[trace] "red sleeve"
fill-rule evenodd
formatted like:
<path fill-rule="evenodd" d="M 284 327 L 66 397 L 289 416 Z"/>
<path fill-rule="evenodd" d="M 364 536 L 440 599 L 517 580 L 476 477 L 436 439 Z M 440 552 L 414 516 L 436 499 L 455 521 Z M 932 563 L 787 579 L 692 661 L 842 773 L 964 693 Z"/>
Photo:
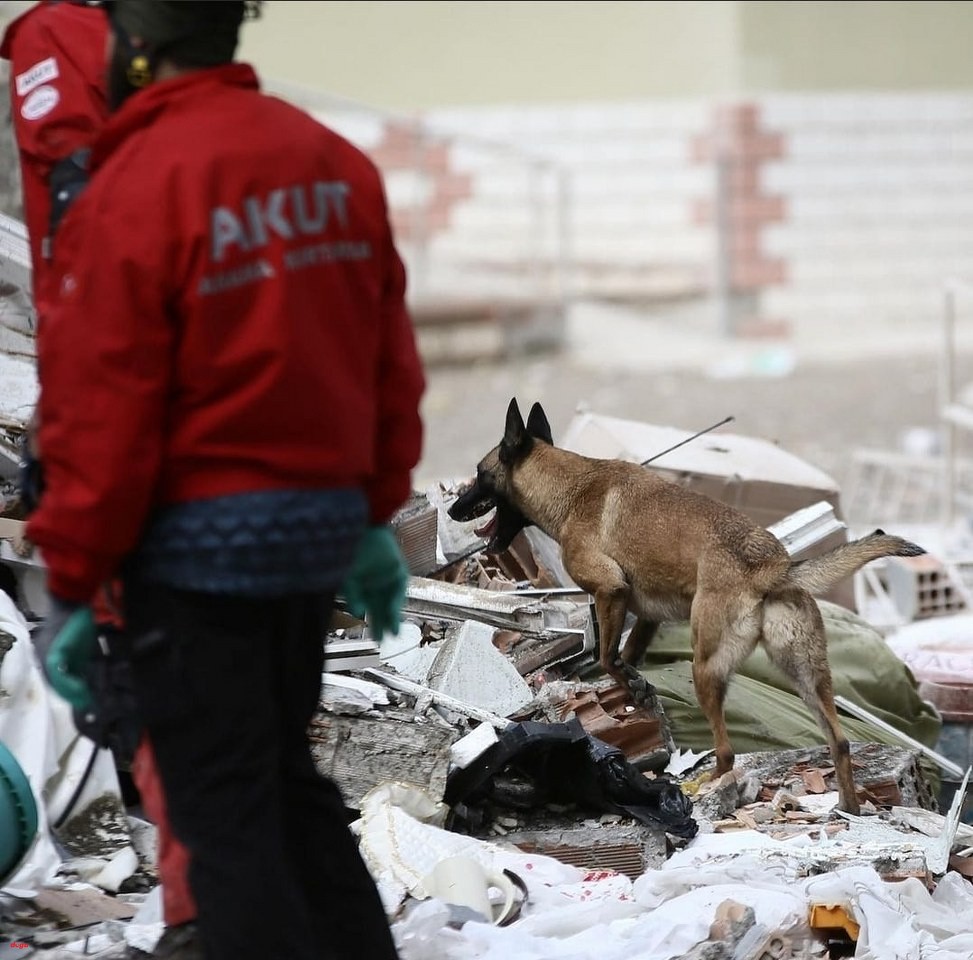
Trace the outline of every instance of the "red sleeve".
<path fill-rule="evenodd" d="M 91 142 L 107 115 L 101 79 L 106 28 L 101 14 L 91 14 L 90 22 L 78 23 L 66 16 L 60 20 L 55 17 L 56 9 L 25 17 L 19 24 L 6 47 L 9 52 L 12 118 L 19 149 L 37 163 L 50 166 L 76 149 Z"/>
<path fill-rule="evenodd" d="M 172 276 L 172 267 L 161 261 L 171 247 L 159 235 L 161 222 L 146 230 L 144 204 L 133 198 L 126 204 L 116 187 L 97 191 L 93 182 L 62 225 L 54 266 L 59 293 L 37 335 L 40 378 L 40 439 L 45 472 L 45 490 L 28 525 L 28 536 L 40 549 L 47 568 L 49 590 L 63 599 L 88 602 L 99 584 L 115 572 L 124 556 L 136 545 L 149 510 L 161 463 L 166 399 L 171 379 L 174 333 L 168 317 L 169 300 L 163 278 Z"/>
<path fill-rule="evenodd" d="M 412 322 L 405 303 L 406 279 L 405 268 L 395 248 L 390 227 L 387 242 L 386 269 L 387 273 L 382 314 L 382 337 L 377 384 L 378 402 L 378 417 L 376 439 L 376 472 L 366 485 L 372 523 L 384 523 L 406 502 L 411 492 L 411 472 L 419 461 L 422 445 L 422 426 L 419 404 L 426 384 L 416 345 Z"/>
<path fill-rule="evenodd" d="M 54 164 L 92 141 L 108 116 L 103 87 L 107 27 L 102 10 L 74 5 L 40 3 L 9 25 L 0 46 L 0 56 L 10 60 L 9 76 L 11 116 L 21 164 L 24 212 L 35 270 L 34 281 L 35 297 L 39 290 L 41 278 L 49 274 L 42 253 L 42 241 L 48 234 L 51 202 L 48 181 Z"/>

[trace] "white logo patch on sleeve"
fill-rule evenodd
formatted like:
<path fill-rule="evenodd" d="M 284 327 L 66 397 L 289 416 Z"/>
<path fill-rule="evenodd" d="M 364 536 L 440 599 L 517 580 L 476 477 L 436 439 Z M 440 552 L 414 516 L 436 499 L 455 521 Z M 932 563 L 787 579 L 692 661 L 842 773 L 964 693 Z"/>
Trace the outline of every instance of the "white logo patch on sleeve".
<path fill-rule="evenodd" d="M 16 76 L 15 81 L 15 87 L 17 95 L 23 97 L 38 87 L 58 77 L 59 73 L 57 61 L 55 57 L 49 57 L 37 63 L 26 71 Z"/>
<path fill-rule="evenodd" d="M 60 94 L 55 87 L 48 85 L 37 88 L 25 99 L 21 107 L 21 114 L 23 118 L 29 121 L 37 120 L 47 115 L 56 107 L 60 99 Z"/>

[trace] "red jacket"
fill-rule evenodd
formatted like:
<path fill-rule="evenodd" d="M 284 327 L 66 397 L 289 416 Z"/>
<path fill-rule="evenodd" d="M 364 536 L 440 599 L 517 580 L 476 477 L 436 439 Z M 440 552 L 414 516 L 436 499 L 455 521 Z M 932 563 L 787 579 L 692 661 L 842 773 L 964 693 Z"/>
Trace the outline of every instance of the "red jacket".
<path fill-rule="evenodd" d="M 27 531 L 46 559 L 50 591 L 63 598 L 85 601 L 137 543 L 150 510 L 157 505 L 255 490 L 360 486 L 367 491 L 373 523 L 384 522 L 407 499 L 421 444 L 420 400 L 425 383 L 405 302 L 405 271 L 394 247 L 380 173 L 352 144 L 290 105 L 260 93 L 252 68 L 234 63 L 153 84 L 135 95 L 110 120 L 92 150 L 92 181 L 60 225 L 54 265 L 59 295 L 39 329 L 40 413 L 46 489 Z"/>
<path fill-rule="evenodd" d="M 33 294 L 37 311 L 43 311 L 42 288 L 49 270 L 42 254 L 42 242 L 47 235 L 50 212 L 49 176 L 53 165 L 77 149 L 89 145 L 108 117 L 105 91 L 107 20 L 102 10 L 80 4 L 44 1 L 31 8 L 9 24 L 0 43 L 0 57 L 10 61 L 11 114 L 20 155 L 24 208 L 33 264 Z"/>

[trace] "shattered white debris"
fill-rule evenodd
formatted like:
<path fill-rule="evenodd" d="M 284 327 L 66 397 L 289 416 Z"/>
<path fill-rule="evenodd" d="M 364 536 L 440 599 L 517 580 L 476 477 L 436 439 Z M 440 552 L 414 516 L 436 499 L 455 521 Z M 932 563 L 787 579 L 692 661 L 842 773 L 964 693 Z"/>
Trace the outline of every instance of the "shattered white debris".
<path fill-rule="evenodd" d="M 714 750 L 695 751 L 691 750 L 676 749 L 672 754 L 664 772 L 678 777 L 692 770 L 705 759 L 714 754 Z"/>
<path fill-rule="evenodd" d="M 504 716 L 509 716 L 530 703 L 535 695 L 508 658 L 493 645 L 494 628 L 469 620 L 458 631 L 443 642 L 429 669 L 427 682 L 430 687 L 466 703 L 472 703 L 485 710 Z"/>
<path fill-rule="evenodd" d="M 13 753 L 31 784 L 38 806 L 38 832 L 29 853 L 14 874 L 5 879 L 4 891 L 30 895 L 36 888 L 54 882 L 63 861 L 51 838 L 50 824 L 60 819 L 84 774 L 92 754 L 94 744 L 77 733 L 69 707 L 44 681 L 25 619 L 8 595 L 0 590 L 0 631 L 14 640 L 0 664 L 0 739 Z M 104 750 L 98 752 L 82 794 L 76 799 L 74 810 L 80 815 L 98 798 L 113 797 L 122 810 L 121 793 L 112 754 Z M 106 889 L 115 889 L 137 869 L 137 858 L 126 837 L 107 855 L 90 858 L 91 880 Z"/>

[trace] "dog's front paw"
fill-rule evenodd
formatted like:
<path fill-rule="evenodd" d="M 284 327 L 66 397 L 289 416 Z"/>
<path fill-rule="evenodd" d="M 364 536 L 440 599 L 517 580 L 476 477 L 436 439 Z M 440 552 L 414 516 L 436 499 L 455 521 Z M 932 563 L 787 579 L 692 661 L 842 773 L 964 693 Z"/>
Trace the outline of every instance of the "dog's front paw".
<path fill-rule="evenodd" d="M 615 663 L 619 670 L 624 674 L 625 682 L 636 704 L 643 707 L 656 697 L 656 688 L 637 670 L 631 665 L 620 660 Z"/>

